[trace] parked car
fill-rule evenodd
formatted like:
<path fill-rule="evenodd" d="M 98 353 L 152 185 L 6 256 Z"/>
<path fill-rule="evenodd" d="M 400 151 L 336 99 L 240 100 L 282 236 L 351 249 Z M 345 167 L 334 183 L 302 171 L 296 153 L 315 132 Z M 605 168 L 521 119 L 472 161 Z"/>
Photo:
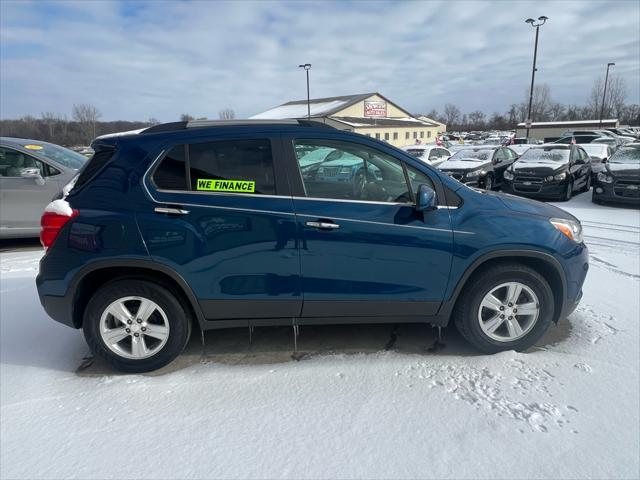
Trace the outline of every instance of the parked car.
<path fill-rule="evenodd" d="M 139 372 L 154 370 L 172 361 L 183 349 L 194 326 L 206 329 L 279 325 L 292 325 L 295 339 L 300 325 L 319 324 L 419 322 L 443 327 L 453 320 L 464 337 L 484 353 L 530 348 L 553 323 L 562 320 L 577 306 L 588 267 L 588 255 L 579 221 L 565 211 L 549 205 L 471 189 L 399 149 L 370 138 L 305 121 L 225 122 L 195 121 L 154 126 L 140 133 L 96 140 L 93 145 L 96 153 L 65 198 L 52 202 L 42 216 L 42 239 L 45 249 L 36 283 L 41 303 L 52 318 L 74 328 L 81 328 L 92 351 L 118 371 Z M 380 174 L 366 177 L 359 197 L 350 196 L 354 188 L 334 188 L 340 183 L 325 174 L 323 188 L 315 189 L 301 171 L 300 160 L 316 149 L 333 149 L 338 157 L 358 158 L 364 172 L 370 163 Z"/>
<path fill-rule="evenodd" d="M 565 131 L 564 136 L 589 135 L 593 135 L 601 137 L 607 137 L 612 138 L 616 141 L 617 147 L 624 144 L 635 140 L 635 137 L 627 137 L 618 135 L 608 130 L 604 129 L 595 129 L 593 130 L 569 130 Z"/>
<path fill-rule="evenodd" d="M 596 203 L 613 202 L 640 205 L 640 143 L 630 143 L 619 148 L 609 159 L 605 164 L 604 169 L 597 174 L 592 195 L 592 201 Z"/>
<path fill-rule="evenodd" d="M 72 178 L 88 159 L 84 156 L 60 146 L 36 140 L 5 137 L 0 137 L 0 238 L 19 238 L 38 237 L 40 230 L 40 217 L 43 209 L 53 198 Z"/>
<path fill-rule="evenodd" d="M 589 191 L 591 184 L 591 161 L 588 154 L 580 145 L 549 145 L 533 146 L 522 155 L 504 175 L 503 191 L 523 196 L 537 198 L 557 198 L 564 201 L 568 201 L 576 190 L 583 191 Z"/>
<path fill-rule="evenodd" d="M 604 138 L 602 136 L 590 134 L 586 134 L 582 135 L 573 135 L 556 138 L 551 139 L 545 138 L 545 143 L 564 144 L 566 145 L 571 144 L 586 144 L 593 143 L 597 140 L 601 140 Z M 617 146 L 616 140 L 612 138 L 604 137 L 608 139 L 610 143 Z"/>
<path fill-rule="evenodd" d="M 448 149 L 431 144 L 432 145 L 424 144 L 419 145 L 413 145 L 402 147 L 404 151 L 418 159 L 435 167 L 439 165 L 453 155 Z"/>
<path fill-rule="evenodd" d="M 506 147 L 487 147 L 479 146 L 477 147 L 463 149 L 457 152 L 449 159 L 439 165 L 440 170 L 459 181 L 469 186 L 479 187 L 487 190 L 491 190 L 501 186 L 504 172 L 518 157 L 517 153 Z"/>
<path fill-rule="evenodd" d="M 603 144 L 597 144 L 592 143 L 590 144 L 580 145 L 587 153 L 591 159 L 592 181 L 593 181 L 598 173 L 604 169 L 605 164 L 615 151 L 615 150 L 611 145 Z"/>

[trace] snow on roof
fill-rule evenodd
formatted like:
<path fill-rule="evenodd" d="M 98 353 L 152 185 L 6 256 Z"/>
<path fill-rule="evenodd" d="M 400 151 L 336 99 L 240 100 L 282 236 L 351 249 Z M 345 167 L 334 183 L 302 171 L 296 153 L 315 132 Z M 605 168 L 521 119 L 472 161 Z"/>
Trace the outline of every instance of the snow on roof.
<path fill-rule="evenodd" d="M 249 118 L 254 119 L 276 119 L 299 118 L 303 118 L 307 116 L 308 112 L 306 103 L 302 104 L 285 104 L 255 115 Z M 310 105 L 311 116 L 314 117 L 323 116 L 329 112 L 347 105 L 350 101 L 346 100 L 332 100 L 334 101 L 320 102 L 311 102 Z"/>
<path fill-rule="evenodd" d="M 99 139 L 122 136 L 138 134 L 147 129 L 143 128 L 141 129 L 119 132 L 108 134 L 101 135 L 97 137 L 95 139 Z"/>

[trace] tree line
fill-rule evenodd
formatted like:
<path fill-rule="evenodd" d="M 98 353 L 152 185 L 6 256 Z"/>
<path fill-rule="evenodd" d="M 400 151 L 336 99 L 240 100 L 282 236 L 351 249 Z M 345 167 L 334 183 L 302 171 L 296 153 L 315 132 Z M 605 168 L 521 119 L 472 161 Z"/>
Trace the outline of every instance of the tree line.
<path fill-rule="evenodd" d="M 617 118 L 621 125 L 640 125 L 640 104 L 626 104 L 627 91 L 624 77 L 614 76 L 609 78 L 604 106 L 602 104 L 604 81 L 601 77 L 595 81 L 584 105 L 568 104 L 563 104 L 552 99 L 550 87 L 545 84 L 535 86 L 532 99 L 531 117 L 534 122 L 555 121 L 598 120 L 602 109 L 602 119 Z M 523 102 L 512 104 L 505 113 L 495 112 L 488 116 L 480 110 L 464 113 L 455 105 L 450 103 L 445 104 L 442 114 L 433 109 L 425 115 L 428 117 L 446 124 L 448 131 L 501 130 L 514 129 L 518 123 L 523 122 L 527 119 L 530 89 L 526 89 Z"/>
<path fill-rule="evenodd" d="M 146 128 L 160 123 L 156 118 L 150 118 L 146 121 L 100 121 L 102 114 L 96 107 L 89 104 L 77 104 L 72 106 L 71 119 L 67 115 L 50 112 L 43 112 L 40 117 L 28 115 L 17 119 L 6 119 L 0 120 L 0 136 L 32 139 L 45 141 L 65 146 L 85 146 L 90 144 L 92 140 L 98 136 L 113 133 Z M 227 120 L 235 118 L 235 112 L 231 109 L 227 108 L 219 112 L 219 119 Z M 181 114 L 180 121 L 190 121 L 196 119 L 188 114 Z"/>

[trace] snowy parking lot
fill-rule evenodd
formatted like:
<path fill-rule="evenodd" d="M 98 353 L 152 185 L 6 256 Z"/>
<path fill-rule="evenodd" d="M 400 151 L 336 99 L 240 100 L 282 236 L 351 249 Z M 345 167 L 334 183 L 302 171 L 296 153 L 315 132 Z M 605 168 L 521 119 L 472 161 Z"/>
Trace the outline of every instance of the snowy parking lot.
<path fill-rule="evenodd" d="M 579 308 L 567 319 L 554 328 L 527 353 L 508 352 L 484 357 L 468 347 L 452 328 L 444 332 L 444 349 L 430 351 L 436 331 L 427 326 L 376 326 L 304 327 L 297 346 L 303 354 L 299 361 L 292 359 L 292 331 L 284 328 L 255 329 L 251 345 L 246 330 L 209 331 L 203 346 L 196 334 L 179 360 L 151 375 L 119 375 L 91 358 L 81 333 L 49 320 L 39 303 L 34 281 L 42 251 L 33 244 L 5 246 L 1 254 L 0 387 L 0 478 L 13 478 L 630 478 L 640 478 L 640 211 L 632 209 L 593 205 L 587 193 L 559 205 L 582 220 L 592 264 Z"/>

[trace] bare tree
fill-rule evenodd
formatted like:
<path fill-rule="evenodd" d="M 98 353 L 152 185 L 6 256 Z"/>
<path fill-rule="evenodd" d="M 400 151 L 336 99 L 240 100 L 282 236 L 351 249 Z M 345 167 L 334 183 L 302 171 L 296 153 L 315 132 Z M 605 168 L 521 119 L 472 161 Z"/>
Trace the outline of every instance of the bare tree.
<path fill-rule="evenodd" d="M 58 115 L 52 112 L 43 112 L 41 115 L 42 120 L 46 127 L 47 127 L 48 139 L 50 141 L 54 138 L 55 134 L 56 126 L 60 123 L 60 119 Z"/>
<path fill-rule="evenodd" d="M 89 104 L 74 104 L 72 110 L 72 118 L 78 123 L 80 130 L 83 135 L 83 139 L 88 145 L 96 136 L 96 124 L 102 113 L 95 107 Z"/>
<path fill-rule="evenodd" d="M 534 87 L 532 100 L 531 117 L 532 120 L 537 122 L 544 121 L 548 121 L 550 116 L 551 102 L 551 98 L 550 87 L 546 84 L 541 84 Z M 529 92 L 527 89 L 526 94 L 527 109 L 528 111 Z"/>
<path fill-rule="evenodd" d="M 448 103 L 444 107 L 444 117 L 443 119 L 445 124 L 450 125 L 456 124 L 459 122 L 461 113 L 457 106 L 452 104 Z"/>
<path fill-rule="evenodd" d="M 620 76 L 611 76 L 608 82 L 605 102 L 604 100 L 603 118 L 610 118 L 614 116 L 619 118 L 623 113 L 627 93 L 625 79 Z M 599 118 L 602 105 L 604 84 L 604 80 L 600 77 L 595 80 L 590 94 L 587 100 L 587 105 L 593 118 Z"/>
<path fill-rule="evenodd" d="M 180 117 L 180 121 L 186 122 L 193 121 L 194 119 L 194 117 L 189 114 L 182 113 Z"/>
<path fill-rule="evenodd" d="M 469 116 L 469 121 L 472 128 L 479 130 L 484 128 L 485 118 L 485 114 L 481 111 L 477 110 L 470 113 Z"/>
<path fill-rule="evenodd" d="M 231 120 L 235 119 L 235 114 L 234 110 L 229 108 L 226 108 L 220 111 L 219 112 L 219 119 L 224 120 Z"/>
<path fill-rule="evenodd" d="M 154 117 L 150 117 L 147 122 L 148 123 L 153 126 L 153 125 L 157 125 L 161 123 L 158 119 Z"/>

